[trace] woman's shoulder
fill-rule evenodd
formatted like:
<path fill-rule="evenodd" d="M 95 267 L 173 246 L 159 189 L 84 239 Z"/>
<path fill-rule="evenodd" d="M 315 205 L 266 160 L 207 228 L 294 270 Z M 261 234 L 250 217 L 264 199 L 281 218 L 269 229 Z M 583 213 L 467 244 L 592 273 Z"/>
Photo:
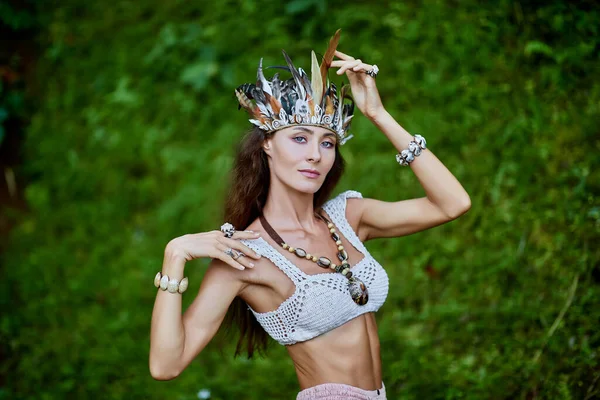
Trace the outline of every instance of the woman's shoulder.
<path fill-rule="evenodd" d="M 337 207 L 345 208 L 346 204 L 349 203 L 347 199 L 363 198 L 362 192 L 352 189 L 348 189 L 343 191 L 332 197 L 324 203 L 326 204 Z"/>
<path fill-rule="evenodd" d="M 338 194 L 326 202 L 327 203 L 331 204 L 331 206 L 343 209 L 356 208 L 357 204 L 361 204 L 363 197 L 362 193 L 356 190 L 350 189 L 343 191 Z"/>
<path fill-rule="evenodd" d="M 363 229 L 361 226 L 361 219 L 364 203 L 362 193 L 356 190 L 349 189 L 344 191 L 343 191 L 326 202 L 324 206 L 325 211 L 329 211 L 345 218 L 350 226 L 357 234 L 360 240 L 364 242 Z"/>

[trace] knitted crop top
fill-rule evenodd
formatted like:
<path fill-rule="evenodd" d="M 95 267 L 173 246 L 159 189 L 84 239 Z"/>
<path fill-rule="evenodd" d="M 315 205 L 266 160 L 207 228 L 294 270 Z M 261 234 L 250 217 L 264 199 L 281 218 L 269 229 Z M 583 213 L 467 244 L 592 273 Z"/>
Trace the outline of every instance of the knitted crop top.
<path fill-rule="evenodd" d="M 254 239 L 241 239 L 240 241 L 272 262 L 284 272 L 294 283 L 296 287 L 295 292 L 274 310 L 262 313 L 255 311 L 248 306 L 266 332 L 281 345 L 289 345 L 311 339 L 331 330 L 364 313 L 377 311 L 384 303 L 388 293 L 389 283 L 387 274 L 383 268 L 370 254 L 350 225 L 345 215 L 346 199 L 354 197 L 362 198 L 362 193 L 352 190 L 348 190 L 329 200 L 323 205 L 323 209 L 337 229 L 364 257 L 351 267 L 351 272 L 367 285 L 369 299 L 366 305 L 357 305 L 350 296 L 346 277 L 336 272 L 309 274 L 304 273 L 287 258 L 262 238 Z"/>

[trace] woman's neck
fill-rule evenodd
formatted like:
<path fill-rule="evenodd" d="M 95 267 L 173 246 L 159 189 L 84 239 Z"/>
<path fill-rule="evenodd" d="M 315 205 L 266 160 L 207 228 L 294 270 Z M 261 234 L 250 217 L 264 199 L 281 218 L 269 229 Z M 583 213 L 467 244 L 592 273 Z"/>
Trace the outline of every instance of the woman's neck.
<path fill-rule="evenodd" d="M 278 232 L 295 232 L 302 231 L 309 235 L 316 235 L 320 230 L 319 224 L 324 223 L 315 216 L 315 211 L 313 205 L 314 194 L 287 190 L 270 190 L 263 210 L 263 215 L 270 225 Z"/>

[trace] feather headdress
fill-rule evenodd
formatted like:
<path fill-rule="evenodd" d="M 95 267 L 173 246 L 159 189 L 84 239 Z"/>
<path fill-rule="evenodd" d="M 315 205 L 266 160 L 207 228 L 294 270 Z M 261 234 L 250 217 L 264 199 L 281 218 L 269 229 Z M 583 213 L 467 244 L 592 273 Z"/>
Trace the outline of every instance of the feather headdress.
<path fill-rule="evenodd" d="M 288 66 L 276 67 L 290 71 L 292 78 L 282 81 L 279 77 L 279 73 L 275 73 L 270 81 L 266 79 L 263 70 L 262 57 L 259 63 L 256 84 L 246 83 L 241 85 L 234 90 L 239 103 L 238 110 L 244 107 L 249 113 L 251 117 L 249 121 L 267 132 L 272 132 L 294 124 L 319 126 L 329 129 L 337 135 L 341 146 L 354 135 L 347 135 L 354 110 L 354 102 L 348 92 L 349 85 L 343 85 L 340 90 L 339 98 L 336 85 L 328 80 L 328 74 L 340 36 L 341 29 L 338 29 L 330 40 L 327 50 L 320 66 L 314 51 L 311 52 L 311 80 L 302 68 L 296 69 L 285 50 L 281 50 Z M 343 104 L 346 99 L 350 100 L 351 104 Z"/>

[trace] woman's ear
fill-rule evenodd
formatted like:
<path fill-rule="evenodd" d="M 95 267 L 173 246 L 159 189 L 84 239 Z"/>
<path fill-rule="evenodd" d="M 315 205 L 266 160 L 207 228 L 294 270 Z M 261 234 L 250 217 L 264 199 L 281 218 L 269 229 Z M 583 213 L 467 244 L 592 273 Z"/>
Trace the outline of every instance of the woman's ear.
<path fill-rule="evenodd" d="M 272 146 L 272 142 L 271 141 L 272 137 L 269 137 L 264 140 L 262 144 L 262 147 L 265 152 L 265 153 L 269 154 L 270 150 Z"/>

